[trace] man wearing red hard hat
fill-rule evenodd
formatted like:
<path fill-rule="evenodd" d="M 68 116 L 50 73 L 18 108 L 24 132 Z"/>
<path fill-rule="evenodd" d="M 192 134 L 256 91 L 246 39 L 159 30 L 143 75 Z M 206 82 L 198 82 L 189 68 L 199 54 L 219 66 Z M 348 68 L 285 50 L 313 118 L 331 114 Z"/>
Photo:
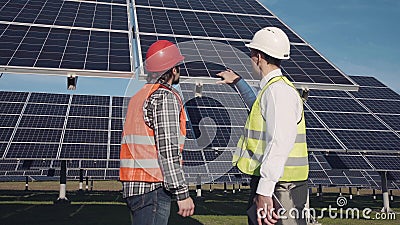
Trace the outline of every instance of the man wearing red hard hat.
<path fill-rule="evenodd" d="M 123 133 L 120 155 L 120 177 L 123 187 L 123 195 L 132 214 L 132 224 L 160 225 L 167 224 L 170 212 L 171 198 L 176 199 L 179 207 L 178 214 L 184 217 L 194 215 L 194 204 L 189 195 L 188 187 L 185 181 L 182 166 L 182 154 L 186 133 L 186 116 L 180 96 L 171 85 L 179 83 L 180 72 L 178 64 L 184 59 L 176 45 L 166 40 L 159 40 L 150 46 L 146 55 L 145 68 L 148 74 L 148 83 L 131 98 L 128 107 Z"/>

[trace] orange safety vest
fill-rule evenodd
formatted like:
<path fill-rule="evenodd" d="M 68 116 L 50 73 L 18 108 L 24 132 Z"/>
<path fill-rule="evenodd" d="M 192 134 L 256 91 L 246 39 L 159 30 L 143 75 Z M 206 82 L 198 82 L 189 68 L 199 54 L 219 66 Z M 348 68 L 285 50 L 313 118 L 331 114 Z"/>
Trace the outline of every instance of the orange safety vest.
<path fill-rule="evenodd" d="M 120 155 L 120 181 L 122 181 L 163 182 L 163 175 L 158 162 L 158 153 L 155 142 L 154 135 L 154 130 L 147 126 L 144 120 L 143 106 L 146 100 L 159 88 L 170 89 L 160 84 L 146 84 L 143 88 L 130 99 L 123 131 Z M 173 91 L 173 92 L 179 101 L 181 106 L 180 115 L 180 135 L 179 140 L 180 150 L 182 153 L 186 134 L 186 117 L 181 98 L 178 94 Z"/>

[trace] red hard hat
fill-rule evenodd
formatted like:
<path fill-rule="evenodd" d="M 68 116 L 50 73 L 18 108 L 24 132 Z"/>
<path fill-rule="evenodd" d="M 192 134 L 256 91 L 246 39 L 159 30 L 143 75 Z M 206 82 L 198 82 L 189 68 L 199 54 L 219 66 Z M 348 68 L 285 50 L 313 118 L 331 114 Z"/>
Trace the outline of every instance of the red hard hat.
<path fill-rule="evenodd" d="M 146 56 L 145 67 L 147 71 L 152 72 L 164 72 L 172 68 L 184 59 L 176 45 L 169 41 L 165 40 L 158 40 L 150 46 L 147 52 Z"/>

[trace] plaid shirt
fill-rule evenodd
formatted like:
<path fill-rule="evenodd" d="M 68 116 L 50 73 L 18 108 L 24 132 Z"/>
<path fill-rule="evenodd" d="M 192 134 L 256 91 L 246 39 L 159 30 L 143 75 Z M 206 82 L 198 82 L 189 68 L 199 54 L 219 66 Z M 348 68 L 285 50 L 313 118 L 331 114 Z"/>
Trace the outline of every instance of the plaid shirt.
<path fill-rule="evenodd" d="M 180 134 L 180 114 L 181 104 L 173 92 L 173 87 L 165 83 L 165 86 L 171 90 L 161 88 L 154 92 L 145 102 L 143 107 L 145 123 L 154 130 L 155 134 L 154 136 L 159 155 L 159 159 L 158 159 L 164 178 L 164 182 L 153 183 L 143 182 L 123 182 L 123 197 L 126 198 L 131 196 L 144 194 L 152 191 L 160 187 L 164 186 L 178 201 L 183 200 L 189 197 L 189 192 L 184 177 L 183 170 L 180 164 L 181 155 L 178 142 Z"/>

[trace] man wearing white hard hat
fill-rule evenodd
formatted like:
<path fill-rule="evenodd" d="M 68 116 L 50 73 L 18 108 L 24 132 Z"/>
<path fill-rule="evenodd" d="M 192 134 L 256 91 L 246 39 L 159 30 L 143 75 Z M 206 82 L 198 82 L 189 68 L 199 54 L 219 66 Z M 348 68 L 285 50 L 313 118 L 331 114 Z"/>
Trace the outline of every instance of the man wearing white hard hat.
<path fill-rule="evenodd" d="M 290 43 L 288 37 L 281 29 L 274 27 L 267 27 L 257 31 L 251 42 L 245 45 L 250 48 L 251 61 L 254 75 L 260 79 L 260 90 L 256 96 L 251 87 L 238 75 L 231 70 L 227 70 L 218 74 L 223 80 L 218 82 L 236 86 L 251 111 L 246 121 L 244 133 L 238 142 L 237 149 L 233 157 L 233 163 L 244 173 L 251 175 L 251 193 L 248 210 L 249 224 L 282 224 L 286 225 L 299 224 L 306 225 L 306 220 L 302 217 L 307 197 L 308 159 L 306 140 L 306 131 L 302 100 L 298 92 L 291 82 L 283 75 L 280 68 L 281 60 L 290 59 Z M 287 212 L 296 209 L 299 213 L 299 217 L 292 216 Z"/>

